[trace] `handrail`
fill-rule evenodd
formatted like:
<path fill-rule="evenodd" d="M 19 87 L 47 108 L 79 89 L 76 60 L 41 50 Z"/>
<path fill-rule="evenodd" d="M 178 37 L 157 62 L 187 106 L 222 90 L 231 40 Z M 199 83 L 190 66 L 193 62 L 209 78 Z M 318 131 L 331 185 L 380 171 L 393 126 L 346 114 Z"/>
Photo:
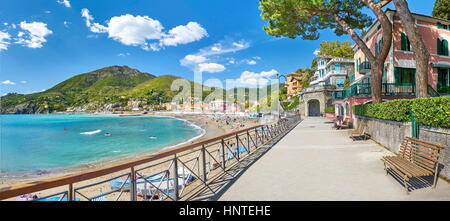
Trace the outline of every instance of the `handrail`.
<path fill-rule="evenodd" d="M 170 156 L 186 151 L 195 149 L 204 145 L 219 141 L 222 141 L 226 138 L 235 137 L 240 134 L 254 130 L 260 128 L 264 129 L 270 125 L 258 125 L 252 127 L 229 133 L 216 137 L 190 144 L 186 144 L 182 146 L 157 153 L 157 154 L 133 160 L 123 163 L 117 163 L 113 165 L 101 168 L 94 169 L 74 174 L 59 177 L 44 179 L 39 181 L 2 188 L 0 190 L 0 200 L 3 200 L 29 193 L 41 191 L 66 185 L 72 186 L 75 182 L 76 183 L 88 180 L 135 167 L 143 164 L 148 163 Z"/>

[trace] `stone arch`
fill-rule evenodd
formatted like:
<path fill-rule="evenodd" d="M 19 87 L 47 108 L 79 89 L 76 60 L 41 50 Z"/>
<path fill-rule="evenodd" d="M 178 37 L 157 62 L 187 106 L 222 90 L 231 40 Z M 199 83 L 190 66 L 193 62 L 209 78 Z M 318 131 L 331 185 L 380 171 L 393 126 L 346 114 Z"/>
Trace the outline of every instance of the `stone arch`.
<path fill-rule="evenodd" d="M 321 114 L 321 105 L 319 100 L 315 99 L 310 99 L 312 100 L 308 100 L 307 104 L 307 110 L 308 116 L 320 116 Z"/>
<path fill-rule="evenodd" d="M 329 107 L 334 107 L 333 103 L 333 99 L 328 99 L 326 103 L 326 107 L 328 108 Z"/>

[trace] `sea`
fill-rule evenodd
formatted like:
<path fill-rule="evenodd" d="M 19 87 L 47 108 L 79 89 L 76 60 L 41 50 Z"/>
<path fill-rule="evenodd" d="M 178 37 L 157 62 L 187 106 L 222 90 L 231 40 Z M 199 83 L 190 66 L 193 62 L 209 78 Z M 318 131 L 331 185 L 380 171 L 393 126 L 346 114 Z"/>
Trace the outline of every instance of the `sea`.
<path fill-rule="evenodd" d="M 0 175 L 4 177 L 13 176 L 19 174 L 37 174 L 49 173 L 53 170 L 103 162 L 131 156 L 140 156 L 144 153 L 154 152 L 190 142 L 202 136 L 205 131 L 196 125 L 188 121 L 176 118 L 166 117 L 142 116 L 94 115 L 0 115 Z"/>

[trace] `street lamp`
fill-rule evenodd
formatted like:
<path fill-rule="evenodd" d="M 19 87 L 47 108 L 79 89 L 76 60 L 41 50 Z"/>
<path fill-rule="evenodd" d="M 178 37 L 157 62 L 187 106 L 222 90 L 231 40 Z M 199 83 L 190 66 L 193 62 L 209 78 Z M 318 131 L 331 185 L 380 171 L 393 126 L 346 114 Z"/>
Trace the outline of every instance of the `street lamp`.
<path fill-rule="evenodd" d="M 287 80 L 288 82 L 286 75 L 281 74 L 277 73 L 276 76 L 278 80 L 278 85 L 280 85 L 281 78 L 284 77 L 285 79 L 286 84 L 284 86 L 285 88 L 289 87 L 287 85 Z M 278 96 L 279 100 L 279 103 L 282 108 L 281 104 L 282 100 L 281 101 L 281 96 Z M 278 116 L 279 114 L 279 119 L 281 118 L 281 114 L 279 111 Z"/>

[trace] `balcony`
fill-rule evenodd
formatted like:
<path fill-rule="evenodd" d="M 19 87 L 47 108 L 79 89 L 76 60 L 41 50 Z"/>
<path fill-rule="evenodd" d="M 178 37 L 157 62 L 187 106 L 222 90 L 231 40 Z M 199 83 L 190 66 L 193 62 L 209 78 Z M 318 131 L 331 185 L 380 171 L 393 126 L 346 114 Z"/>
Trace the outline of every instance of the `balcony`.
<path fill-rule="evenodd" d="M 371 66 L 370 62 L 366 61 L 365 61 L 361 63 L 358 68 L 360 74 L 361 73 L 366 73 L 370 72 L 371 68 Z"/>
<path fill-rule="evenodd" d="M 382 89 L 381 93 L 382 97 L 415 97 L 415 85 L 411 83 L 404 83 L 399 85 L 392 83 L 382 83 Z M 352 85 L 345 90 L 337 91 L 334 92 L 334 98 L 338 100 L 356 96 L 361 97 L 371 97 L 371 90 L 370 83 L 358 83 Z"/>

